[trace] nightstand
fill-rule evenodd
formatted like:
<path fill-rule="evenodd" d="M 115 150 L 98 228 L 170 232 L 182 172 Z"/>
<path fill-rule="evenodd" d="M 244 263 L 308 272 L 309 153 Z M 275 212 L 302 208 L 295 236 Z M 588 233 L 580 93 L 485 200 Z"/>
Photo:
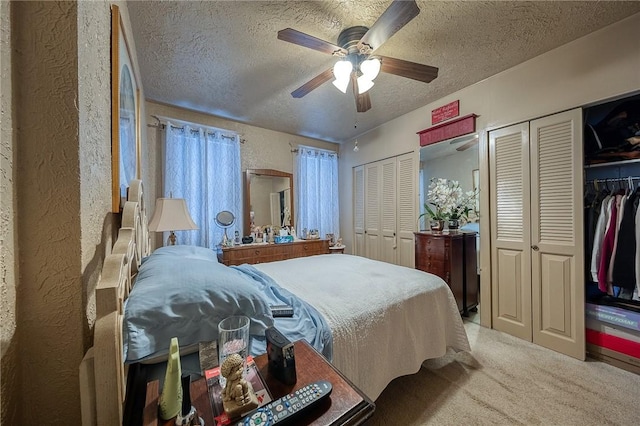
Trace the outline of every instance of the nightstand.
<path fill-rule="evenodd" d="M 301 340 L 294 343 L 295 351 L 297 381 L 295 385 L 284 385 L 268 374 L 268 359 L 266 354 L 256 357 L 255 361 L 274 399 L 281 397 L 317 380 L 327 380 L 332 383 L 333 388 L 330 398 L 309 409 L 294 420 L 296 425 L 312 425 L 316 426 L 339 425 L 360 425 L 373 415 L 375 404 L 336 369 L 320 354 L 305 341 Z M 213 425 L 213 414 L 208 395 L 205 379 L 201 378 L 191 383 L 191 390 L 192 402 L 207 425 Z M 157 419 L 158 405 L 158 380 L 148 382 L 143 422 L 143 426 L 158 425 L 175 425 L 173 421 L 162 421 Z"/>

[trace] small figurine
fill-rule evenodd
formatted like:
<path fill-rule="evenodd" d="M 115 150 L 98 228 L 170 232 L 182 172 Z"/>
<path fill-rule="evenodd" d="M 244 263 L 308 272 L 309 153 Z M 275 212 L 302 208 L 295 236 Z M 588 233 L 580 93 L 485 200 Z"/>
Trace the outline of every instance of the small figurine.
<path fill-rule="evenodd" d="M 226 379 L 226 383 L 222 392 L 223 406 L 225 411 L 230 418 L 234 418 L 250 411 L 258 407 L 259 403 L 251 384 L 243 378 L 244 363 L 242 357 L 238 354 L 232 354 L 221 364 L 221 375 Z"/>

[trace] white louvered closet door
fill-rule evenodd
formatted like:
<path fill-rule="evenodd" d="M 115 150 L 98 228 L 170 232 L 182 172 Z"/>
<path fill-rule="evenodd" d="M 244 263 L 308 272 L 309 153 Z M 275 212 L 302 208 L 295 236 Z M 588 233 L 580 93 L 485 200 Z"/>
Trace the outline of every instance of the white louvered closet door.
<path fill-rule="evenodd" d="M 493 131 L 489 135 L 490 163 L 490 180 L 492 182 L 491 205 L 491 236 L 492 290 L 492 312 L 493 328 L 526 340 L 532 341 L 531 298 L 531 281 L 529 215 L 530 206 L 529 187 L 529 177 L 528 122 Z"/>
<path fill-rule="evenodd" d="M 379 166 L 382 174 L 381 185 L 380 203 L 381 233 L 381 256 L 379 260 L 394 264 L 396 263 L 396 213 L 397 209 L 396 200 L 396 158 L 392 158 L 381 161 Z"/>
<path fill-rule="evenodd" d="M 582 200 L 583 192 L 582 113 L 581 108 L 532 121 L 530 126 L 531 172 L 531 206 L 532 280 L 533 342 L 579 359 L 585 359 L 584 280 L 583 240 L 584 236 Z"/>
<path fill-rule="evenodd" d="M 417 182 L 418 172 L 416 155 L 412 153 L 400 155 L 397 159 L 397 183 L 396 187 L 397 199 L 397 227 L 396 234 L 397 246 L 396 263 L 403 266 L 415 268 L 415 253 L 414 233 L 416 226 L 416 218 Z"/>
<path fill-rule="evenodd" d="M 358 166 L 353 169 L 353 182 L 354 187 L 353 206 L 354 224 L 353 222 L 354 236 L 352 252 L 354 255 L 365 256 L 365 203 L 364 166 Z"/>
<path fill-rule="evenodd" d="M 584 284 L 582 186 L 582 114 L 580 108 L 529 122 L 489 132 L 491 196 L 492 316 L 494 328 L 579 359 L 585 359 L 584 316 Z"/>
<path fill-rule="evenodd" d="M 381 174 L 377 162 L 365 165 L 365 252 L 365 257 L 376 260 L 380 260 L 381 233 L 380 214 Z"/>

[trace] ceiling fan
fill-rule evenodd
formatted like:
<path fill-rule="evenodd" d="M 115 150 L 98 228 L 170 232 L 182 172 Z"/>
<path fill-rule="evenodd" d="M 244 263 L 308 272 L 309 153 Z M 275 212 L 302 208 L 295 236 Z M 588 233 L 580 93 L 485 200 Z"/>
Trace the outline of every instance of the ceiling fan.
<path fill-rule="evenodd" d="M 415 1 L 394 0 L 391 4 L 371 27 L 355 26 L 343 30 L 338 37 L 337 45 L 290 28 L 284 29 L 278 32 L 278 39 L 312 49 L 341 58 L 335 66 L 324 71 L 291 93 L 294 98 L 301 98 L 324 83 L 335 77 L 334 85 L 344 93 L 351 82 L 358 112 L 365 112 L 372 107 L 368 91 L 373 85 L 373 80 L 379 71 L 429 83 L 438 76 L 438 68 L 380 55 L 374 55 L 374 52 L 394 34 L 419 14 L 420 10 Z"/>
<path fill-rule="evenodd" d="M 457 144 L 464 142 L 463 144 L 455 148 L 457 151 L 461 152 L 466 150 L 478 144 L 479 139 L 477 134 L 469 136 L 465 136 L 454 139 L 449 142 L 451 146 Z"/>

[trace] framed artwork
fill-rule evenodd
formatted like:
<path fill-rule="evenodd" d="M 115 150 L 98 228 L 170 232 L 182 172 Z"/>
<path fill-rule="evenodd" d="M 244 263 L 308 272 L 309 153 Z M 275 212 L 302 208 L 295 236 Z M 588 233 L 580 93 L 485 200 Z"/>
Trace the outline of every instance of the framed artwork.
<path fill-rule="evenodd" d="M 130 180 L 140 178 L 140 119 L 139 115 L 140 107 L 140 94 L 130 50 L 118 6 L 112 5 L 111 61 L 112 121 L 111 129 L 112 135 L 112 212 L 119 213 L 126 199 Z"/>

